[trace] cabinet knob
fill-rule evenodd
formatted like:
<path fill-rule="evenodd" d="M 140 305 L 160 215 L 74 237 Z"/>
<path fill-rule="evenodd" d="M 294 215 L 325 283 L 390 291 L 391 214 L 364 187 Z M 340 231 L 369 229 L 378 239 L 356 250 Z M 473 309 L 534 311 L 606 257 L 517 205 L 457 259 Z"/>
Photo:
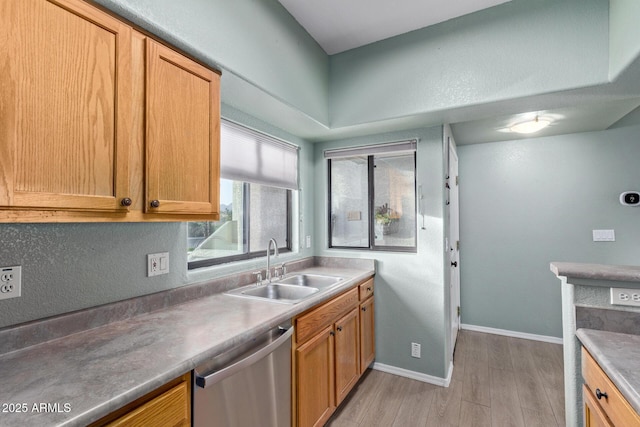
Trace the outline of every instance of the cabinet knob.
<path fill-rule="evenodd" d="M 371 287 L 370 287 L 368 287 L 366 288 L 369 293 L 372 289 Z"/>
<path fill-rule="evenodd" d="M 366 311 L 366 307 L 362 307 L 362 311 Z"/>
<path fill-rule="evenodd" d="M 150 206 L 154 208 L 158 208 L 160 205 L 160 204 L 159 200 L 153 200 L 150 202 Z"/>
<path fill-rule="evenodd" d="M 337 329 L 338 331 L 342 331 L 343 329 L 343 327 L 342 326 L 338 326 Z"/>
<path fill-rule="evenodd" d="M 132 199 L 127 197 L 128 198 L 123 198 L 121 201 L 121 206 L 126 207 L 128 207 L 132 205 Z"/>
<path fill-rule="evenodd" d="M 606 400 L 608 398 L 608 394 L 606 392 L 602 392 L 599 388 L 597 388 L 595 393 L 598 400 L 601 400 L 603 396 Z"/>
<path fill-rule="evenodd" d="M 335 332 L 334 331 L 330 331 L 330 336 L 335 336 Z"/>

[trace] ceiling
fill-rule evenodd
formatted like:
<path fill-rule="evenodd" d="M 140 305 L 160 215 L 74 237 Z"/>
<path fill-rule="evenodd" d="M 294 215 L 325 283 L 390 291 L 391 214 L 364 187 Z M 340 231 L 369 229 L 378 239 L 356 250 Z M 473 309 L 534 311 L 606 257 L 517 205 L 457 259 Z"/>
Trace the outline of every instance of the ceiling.
<path fill-rule="evenodd" d="M 510 1 L 510 0 L 400 0 L 391 1 L 384 0 L 278 0 L 297 21 L 319 44 L 327 54 L 331 55 L 442 22 Z"/>
<path fill-rule="evenodd" d="M 466 108 L 444 114 L 429 114 L 395 119 L 359 126 L 322 130 L 320 125 L 302 117 L 297 120 L 301 127 L 298 134 L 316 141 L 367 134 L 380 130 L 389 131 L 442 123 L 451 123 L 452 131 L 458 145 L 605 130 L 633 111 L 631 116 L 640 118 L 640 98 L 635 98 L 630 94 L 615 94 L 595 97 L 588 91 L 584 94 L 574 95 L 570 93 L 524 98 L 503 104 L 501 108 L 490 105 L 477 105 L 471 109 Z M 305 30 L 314 38 L 327 54 L 332 55 L 425 27 L 506 3 L 512 0 L 397 0 L 393 2 L 386 0 L 278 0 Z M 535 134 L 518 134 L 506 131 L 513 124 L 536 115 L 552 117 L 553 125 Z M 305 136 L 305 130 L 315 128 L 317 132 Z M 615 87 L 623 85 L 615 84 L 609 86 L 616 92 Z M 278 117 L 272 117 L 277 124 Z"/>

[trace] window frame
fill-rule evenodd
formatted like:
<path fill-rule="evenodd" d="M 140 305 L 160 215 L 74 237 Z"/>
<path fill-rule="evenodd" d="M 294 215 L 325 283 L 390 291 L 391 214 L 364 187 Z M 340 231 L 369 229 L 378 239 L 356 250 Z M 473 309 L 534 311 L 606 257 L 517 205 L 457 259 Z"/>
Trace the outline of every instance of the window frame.
<path fill-rule="evenodd" d="M 243 182 L 243 219 L 242 223 L 243 229 L 243 248 L 247 248 L 247 251 L 242 254 L 228 256 L 224 257 L 203 259 L 195 261 L 189 261 L 187 265 L 188 270 L 193 270 L 198 268 L 214 266 L 228 263 L 248 260 L 265 256 L 266 252 L 264 250 L 258 251 L 251 251 L 250 244 L 250 234 L 251 218 L 249 217 L 250 205 L 250 182 Z M 287 253 L 292 252 L 292 238 L 293 190 L 289 189 L 284 189 L 286 192 L 286 241 L 284 246 L 278 247 L 279 253 Z"/>
<path fill-rule="evenodd" d="M 332 244 L 332 238 L 333 234 L 331 217 L 332 215 L 332 190 L 331 173 L 332 167 L 331 163 L 334 158 L 327 158 L 328 192 L 327 214 L 328 232 L 328 249 L 351 250 L 363 250 L 385 252 L 417 253 L 418 235 L 417 225 L 418 217 L 417 176 L 417 151 L 413 151 L 413 164 L 414 184 L 413 189 L 415 201 L 415 212 L 413 224 L 414 234 L 414 246 L 401 246 L 379 245 L 375 245 L 375 219 L 374 221 L 375 203 L 374 168 L 375 168 L 374 158 L 377 154 L 367 154 L 367 179 L 369 196 L 367 205 L 368 209 L 367 217 L 368 223 L 368 234 L 369 246 L 337 246 Z"/>

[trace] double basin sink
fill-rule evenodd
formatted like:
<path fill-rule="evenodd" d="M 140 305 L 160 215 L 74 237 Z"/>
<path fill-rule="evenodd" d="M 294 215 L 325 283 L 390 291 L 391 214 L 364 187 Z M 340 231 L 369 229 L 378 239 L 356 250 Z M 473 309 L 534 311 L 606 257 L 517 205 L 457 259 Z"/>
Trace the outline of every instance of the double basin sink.
<path fill-rule="evenodd" d="M 329 288 L 343 280 L 343 278 L 335 276 L 315 274 L 294 274 L 283 278 L 281 280 L 262 285 L 254 284 L 239 288 L 226 292 L 227 295 L 291 304 L 299 302 L 323 289 Z"/>

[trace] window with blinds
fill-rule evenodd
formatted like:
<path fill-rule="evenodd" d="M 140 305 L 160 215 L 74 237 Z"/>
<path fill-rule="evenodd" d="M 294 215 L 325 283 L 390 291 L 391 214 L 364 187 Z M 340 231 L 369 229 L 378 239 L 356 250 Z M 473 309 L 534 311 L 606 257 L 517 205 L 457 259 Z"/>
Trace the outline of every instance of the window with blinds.
<path fill-rule="evenodd" d="M 328 162 L 329 196 L 329 248 L 343 248 L 415 252 L 417 243 L 416 206 L 416 149 L 417 139 L 392 143 L 325 151 L 324 155 Z"/>
<path fill-rule="evenodd" d="M 221 121 L 221 151 L 220 220 L 215 222 L 191 222 L 188 226 L 188 265 L 190 269 L 264 256 L 270 239 L 275 237 L 280 251 L 291 251 L 292 203 L 292 192 L 298 190 L 298 147 L 267 135 L 226 120 Z"/>

